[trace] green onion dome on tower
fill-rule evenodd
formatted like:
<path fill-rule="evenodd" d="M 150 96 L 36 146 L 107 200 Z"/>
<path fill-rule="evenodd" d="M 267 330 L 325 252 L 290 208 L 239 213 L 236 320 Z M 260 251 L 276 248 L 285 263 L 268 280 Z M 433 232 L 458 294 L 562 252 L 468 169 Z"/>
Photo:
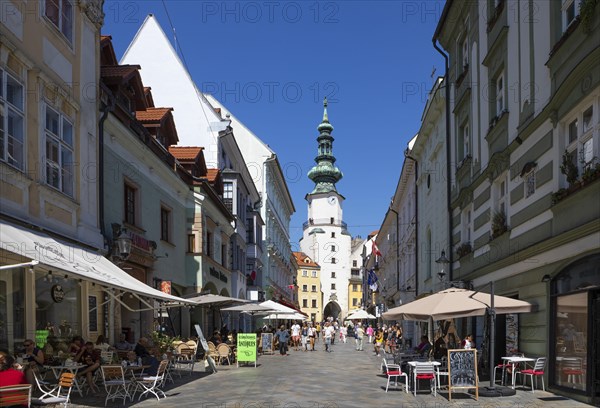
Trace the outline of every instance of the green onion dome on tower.
<path fill-rule="evenodd" d="M 333 144 L 334 138 L 330 135 L 334 128 L 329 122 L 327 110 L 327 100 L 325 97 L 324 104 L 324 110 L 323 119 L 317 129 L 320 133 L 317 138 L 318 146 L 318 154 L 315 159 L 316 164 L 308 173 L 308 177 L 315 183 L 315 187 L 311 194 L 333 192 L 337 192 L 335 184 L 343 177 L 343 173 L 334 164 L 336 160 L 333 154 Z"/>

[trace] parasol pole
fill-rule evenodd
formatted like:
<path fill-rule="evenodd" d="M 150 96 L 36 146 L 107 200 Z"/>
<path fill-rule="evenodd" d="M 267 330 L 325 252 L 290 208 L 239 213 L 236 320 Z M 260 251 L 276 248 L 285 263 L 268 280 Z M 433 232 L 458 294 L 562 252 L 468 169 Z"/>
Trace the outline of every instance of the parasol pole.
<path fill-rule="evenodd" d="M 489 389 L 495 389 L 494 374 L 495 340 L 495 320 L 496 314 L 494 304 L 494 283 L 492 280 L 490 283 L 490 306 L 488 310 L 490 317 L 490 328 L 489 332 L 490 336 L 489 347 L 489 360 L 490 380 L 490 384 Z"/>

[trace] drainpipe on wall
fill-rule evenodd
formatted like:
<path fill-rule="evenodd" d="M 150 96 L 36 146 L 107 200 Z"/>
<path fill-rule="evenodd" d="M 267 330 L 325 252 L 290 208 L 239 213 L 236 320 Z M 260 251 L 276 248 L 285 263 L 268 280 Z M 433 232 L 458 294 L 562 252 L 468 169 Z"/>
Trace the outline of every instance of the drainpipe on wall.
<path fill-rule="evenodd" d="M 450 145 L 451 141 L 450 122 L 450 95 L 449 72 L 449 57 L 437 44 L 437 37 L 433 37 L 433 47 L 443 56 L 445 63 L 445 73 L 444 77 L 445 95 L 445 107 L 446 137 L 446 169 L 447 173 L 446 177 L 447 187 L 447 197 L 448 225 L 448 257 L 449 261 L 448 268 L 448 278 L 450 282 L 453 280 L 453 260 L 452 237 L 453 224 L 452 220 L 451 195 L 451 150 Z"/>
<path fill-rule="evenodd" d="M 108 117 L 109 112 L 114 111 L 115 105 L 115 99 L 110 90 L 101 82 L 100 84 L 101 92 L 105 94 L 108 98 L 108 103 L 101 108 L 102 115 L 99 120 L 98 127 L 98 138 L 99 142 L 98 155 L 98 172 L 99 216 L 100 231 L 105 240 L 106 239 L 105 232 L 104 191 L 104 123 Z"/>
<path fill-rule="evenodd" d="M 100 95 L 105 94 L 108 98 L 108 102 L 100 109 L 102 113 L 98 123 L 98 173 L 98 189 L 99 217 L 100 231 L 106 248 L 107 242 L 105 224 L 104 197 L 104 125 L 109 113 L 113 111 L 115 107 L 115 99 L 111 91 L 100 81 Z M 113 297 L 109 297 L 108 316 L 109 321 L 114 323 L 109 325 L 108 338 L 113 341 L 117 341 L 115 330 L 115 322 L 116 318 L 115 314 L 116 306 Z"/>
<path fill-rule="evenodd" d="M 418 293 L 418 282 L 419 284 L 418 275 L 418 267 L 419 263 L 418 254 L 418 226 L 419 228 L 418 219 L 418 191 L 417 187 L 418 175 L 418 161 L 410 155 L 408 147 L 405 151 L 405 158 L 413 161 L 415 165 L 415 295 L 419 294 Z"/>

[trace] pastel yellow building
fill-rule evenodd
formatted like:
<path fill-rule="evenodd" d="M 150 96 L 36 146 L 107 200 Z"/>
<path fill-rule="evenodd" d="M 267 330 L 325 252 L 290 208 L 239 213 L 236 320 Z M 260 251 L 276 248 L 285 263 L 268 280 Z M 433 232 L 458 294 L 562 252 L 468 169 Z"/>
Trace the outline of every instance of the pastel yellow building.
<path fill-rule="evenodd" d="M 311 321 L 321 320 L 323 311 L 322 304 L 322 293 L 320 281 L 320 266 L 312 260 L 309 256 L 302 252 L 293 252 L 294 259 L 297 273 L 297 283 L 296 287 L 297 293 L 297 298 L 302 312 L 306 313 Z"/>

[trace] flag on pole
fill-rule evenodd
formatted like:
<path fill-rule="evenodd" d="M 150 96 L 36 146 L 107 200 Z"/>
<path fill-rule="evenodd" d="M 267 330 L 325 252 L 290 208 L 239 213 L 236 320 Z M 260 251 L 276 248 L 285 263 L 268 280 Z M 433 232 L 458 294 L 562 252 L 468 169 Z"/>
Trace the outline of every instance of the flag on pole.
<path fill-rule="evenodd" d="M 374 291 L 377 291 L 378 285 L 377 283 L 378 279 L 375 273 L 374 274 L 374 270 L 371 269 L 368 273 L 368 275 L 367 282 L 370 289 Z"/>
<path fill-rule="evenodd" d="M 382 255 L 382 254 L 379 250 L 377 245 L 375 241 L 373 241 L 372 246 L 372 254 L 376 255 L 381 257 Z"/>

